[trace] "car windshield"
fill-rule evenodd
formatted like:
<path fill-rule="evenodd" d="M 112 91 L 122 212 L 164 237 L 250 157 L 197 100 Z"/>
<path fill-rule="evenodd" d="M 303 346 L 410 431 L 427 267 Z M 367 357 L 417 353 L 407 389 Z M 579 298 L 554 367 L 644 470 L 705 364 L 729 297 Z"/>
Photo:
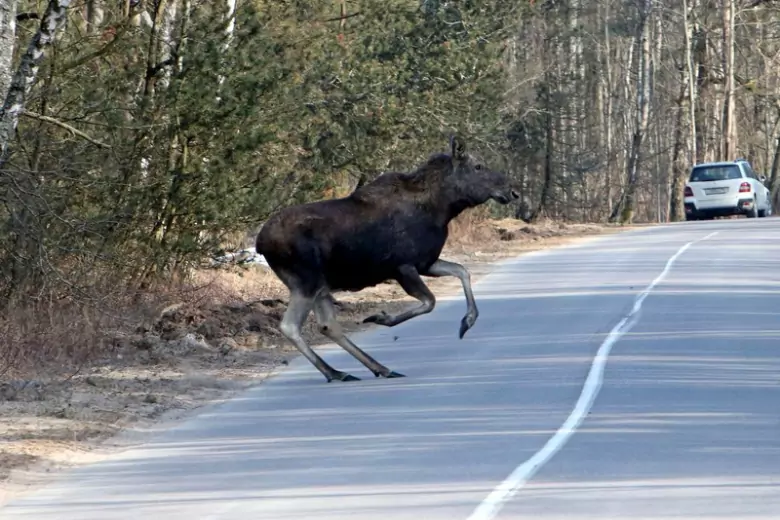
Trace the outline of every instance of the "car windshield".
<path fill-rule="evenodd" d="M 742 177 L 739 167 L 735 165 L 725 165 L 721 166 L 701 166 L 693 168 L 689 181 L 692 182 L 698 182 L 717 181 L 733 179 L 738 179 Z"/>

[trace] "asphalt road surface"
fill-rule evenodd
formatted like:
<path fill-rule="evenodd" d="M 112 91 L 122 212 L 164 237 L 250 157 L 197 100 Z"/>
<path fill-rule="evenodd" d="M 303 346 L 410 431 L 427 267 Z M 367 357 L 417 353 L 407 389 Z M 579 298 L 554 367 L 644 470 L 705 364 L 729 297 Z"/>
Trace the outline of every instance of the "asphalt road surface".
<path fill-rule="evenodd" d="M 465 306 L 463 296 L 441 302 L 433 313 L 397 327 L 357 336 L 356 340 L 383 363 L 409 377 L 391 380 L 376 379 L 341 350 L 327 349 L 324 356 L 336 366 L 364 379 L 356 383 L 328 383 L 302 359 L 260 386 L 169 431 L 146 444 L 96 464 L 71 471 L 46 488 L 0 509 L 2 520 L 222 519 L 285 520 L 380 519 L 384 520 L 591 519 L 780 519 L 780 218 L 684 223 L 609 236 L 507 262 L 474 287 L 481 317 L 462 341 L 456 337 Z"/>

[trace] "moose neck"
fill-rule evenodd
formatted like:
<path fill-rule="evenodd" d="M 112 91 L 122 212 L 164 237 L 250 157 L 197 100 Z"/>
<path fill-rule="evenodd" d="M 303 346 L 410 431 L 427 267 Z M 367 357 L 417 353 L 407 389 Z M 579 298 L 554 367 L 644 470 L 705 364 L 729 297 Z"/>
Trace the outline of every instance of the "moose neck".
<path fill-rule="evenodd" d="M 443 223 L 446 225 L 466 210 L 480 205 L 486 202 L 489 197 L 482 197 L 466 196 L 453 190 L 444 190 L 440 199 L 440 206 L 442 209 L 442 215 Z"/>

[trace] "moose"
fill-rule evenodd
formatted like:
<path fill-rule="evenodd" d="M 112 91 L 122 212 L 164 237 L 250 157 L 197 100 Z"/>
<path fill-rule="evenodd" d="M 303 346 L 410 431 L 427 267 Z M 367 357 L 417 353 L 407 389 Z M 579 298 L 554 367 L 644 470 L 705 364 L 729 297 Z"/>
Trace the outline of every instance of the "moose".
<path fill-rule="evenodd" d="M 519 198 L 517 185 L 503 173 L 492 170 L 467 150 L 463 139 L 455 135 L 450 137 L 450 152 L 433 155 L 413 172 L 387 172 L 359 187 L 346 197 L 316 201 L 283 208 L 269 218 L 257 235 L 256 251 L 264 256 L 270 268 L 289 290 L 289 303 L 280 325 L 281 332 L 324 376 L 327 381 L 356 381 L 360 378 L 330 367 L 304 340 L 300 331 L 312 309 L 320 332 L 348 352 L 378 377 L 395 378 L 405 376 L 384 366 L 348 339 L 337 321 L 332 291 L 357 291 L 395 279 L 407 294 L 419 301 L 419 305 L 397 315 L 390 315 L 384 312 L 364 318 L 363 322 L 391 327 L 434 310 L 436 298 L 420 277 L 456 277 L 460 280 L 467 302 L 467 311 L 460 324 L 459 339 L 476 323 L 478 311 L 472 291 L 469 271 L 463 265 L 438 258 L 448 237 L 448 223 L 465 210 L 493 200 L 505 205 Z"/>

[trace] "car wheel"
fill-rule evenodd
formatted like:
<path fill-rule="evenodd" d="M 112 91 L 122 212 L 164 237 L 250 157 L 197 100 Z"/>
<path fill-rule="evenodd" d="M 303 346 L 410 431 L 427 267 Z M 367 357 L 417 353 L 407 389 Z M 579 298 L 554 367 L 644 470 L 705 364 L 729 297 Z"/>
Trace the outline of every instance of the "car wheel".
<path fill-rule="evenodd" d="M 751 209 L 747 212 L 747 217 L 750 218 L 757 218 L 759 215 L 759 213 L 757 205 L 757 202 L 754 198 L 754 202 Z"/>

